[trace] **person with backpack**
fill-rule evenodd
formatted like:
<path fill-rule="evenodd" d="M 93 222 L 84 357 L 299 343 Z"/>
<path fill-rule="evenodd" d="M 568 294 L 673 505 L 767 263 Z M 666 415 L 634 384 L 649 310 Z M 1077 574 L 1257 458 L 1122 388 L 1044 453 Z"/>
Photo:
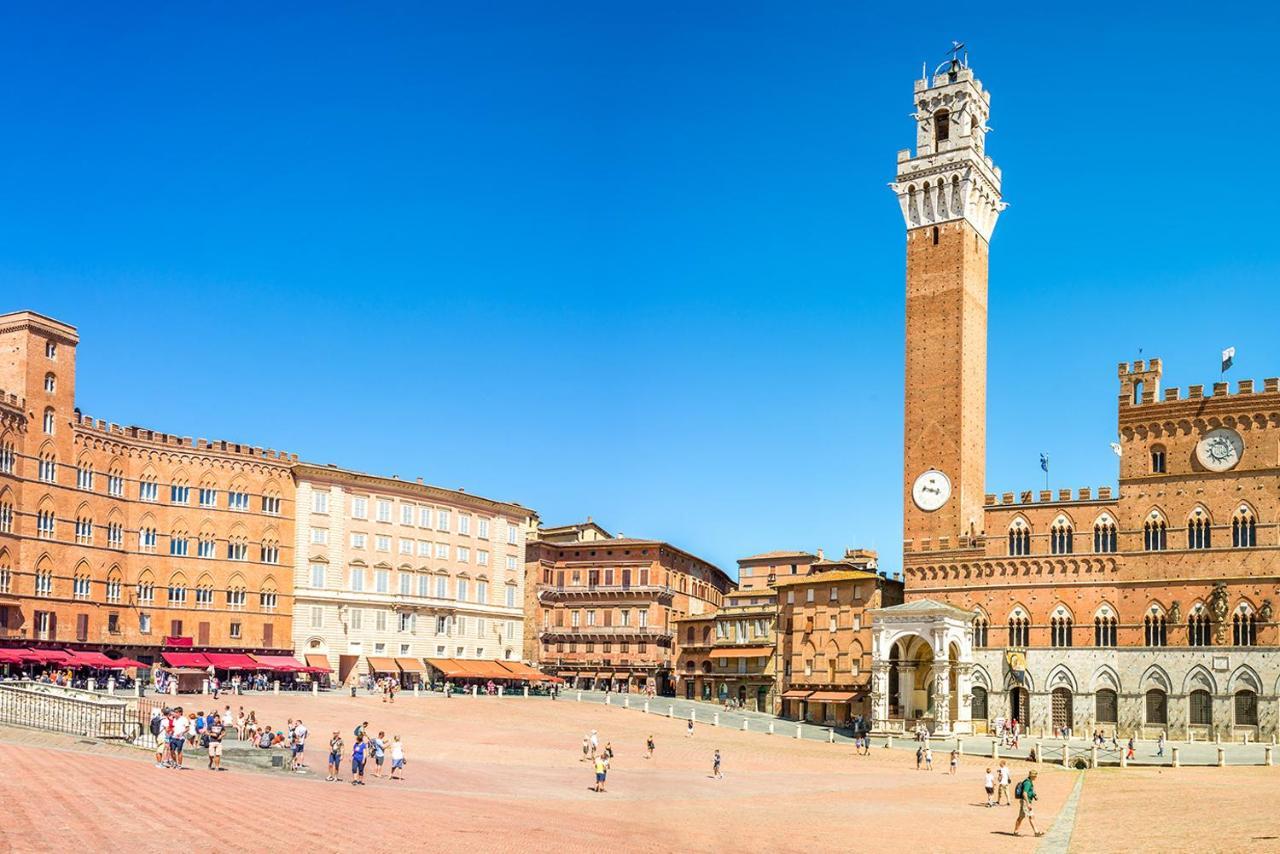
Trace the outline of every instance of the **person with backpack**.
<path fill-rule="evenodd" d="M 1015 836 L 1019 835 L 1019 829 L 1025 818 L 1036 837 L 1042 836 L 1043 832 L 1038 831 L 1034 822 L 1033 803 L 1037 798 L 1034 786 L 1034 781 L 1037 776 L 1037 771 L 1031 770 L 1025 780 L 1016 785 L 1014 794 L 1019 803 L 1019 814 L 1016 820 L 1013 832 Z"/>

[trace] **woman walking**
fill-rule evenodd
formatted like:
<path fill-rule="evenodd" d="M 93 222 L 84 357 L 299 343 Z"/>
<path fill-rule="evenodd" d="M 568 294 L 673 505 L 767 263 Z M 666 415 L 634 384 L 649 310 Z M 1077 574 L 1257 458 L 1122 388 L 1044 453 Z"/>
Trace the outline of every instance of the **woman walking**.
<path fill-rule="evenodd" d="M 397 780 L 404 780 L 403 771 L 405 763 L 404 749 L 399 735 L 394 735 L 391 748 L 392 769 L 391 770 L 390 779 Z"/>

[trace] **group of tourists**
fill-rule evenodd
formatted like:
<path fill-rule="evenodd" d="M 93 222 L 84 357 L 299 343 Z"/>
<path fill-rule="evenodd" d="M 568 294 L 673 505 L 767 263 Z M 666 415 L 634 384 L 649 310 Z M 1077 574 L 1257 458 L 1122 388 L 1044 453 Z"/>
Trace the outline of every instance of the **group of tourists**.
<path fill-rule="evenodd" d="M 368 729 L 369 723 L 365 721 L 354 728 L 350 767 L 352 786 L 365 786 L 366 766 L 371 758 L 374 764 L 373 777 L 381 779 L 388 754 L 391 760 L 389 780 L 403 780 L 406 760 L 403 742 L 398 734 L 388 740 L 385 731 L 379 731 L 376 736 L 370 736 Z M 345 752 L 345 744 L 340 731 L 334 729 L 329 742 L 328 771 L 325 781 L 342 782 L 340 775 Z"/>
<path fill-rule="evenodd" d="M 227 729 L 221 714 L 200 712 L 185 713 L 182 707 L 154 709 L 150 724 L 150 730 L 156 741 L 155 753 L 156 767 L 177 770 L 185 770 L 184 755 L 186 748 L 199 746 L 207 751 L 209 770 L 221 771 L 222 743 Z"/>
<path fill-rule="evenodd" d="M 1015 716 L 1007 719 L 998 716 L 993 723 L 992 732 L 1000 738 L 1002 747 L 1018 748 L 1023 726 Z"/>
<path fill-rule="evenodd" d="M 989 808 L 1001 805 L 1012 805 L 1009 789 L 1012 775 L 1007 761 L 1002 760 L 996 768 L 987 767 L 984 777 L 986 796 L 985 806 Z M 1014 788 L 1013 798 L 1019 803 L 1019 814 L 1015 822 L 1014 835 L 1018 835 L 1022 822 L 1026 820 L 1035 836 L 1044 835 L 1035 826 L 1033 803 L 1037 798 L 1034 782 L 1037 776 L 1037 770 L 1031 770 L 1025 778 Z"/>
<path fill-rule="evenodd" d="M 611 742 L 606 741 L 601 749 L 598 731 L 594 729 L 582 737 L 582 755 L 579 761 L 591 763 L 595 776 L 594 792 L 600 793 L 606 791 L 607 778 L 615 755 Z M 717 747 L 713 752 L 710 778 L 720 780 L 724 779 L 721 753 Z M 653 734 L 649 734 L 645 740 L 644 758 L 651 761 L 655 755 L 656 744 Z M 694 734 L 694 725 L 691 719 L 687 724 L 686 737 L 692 738 Z"/>

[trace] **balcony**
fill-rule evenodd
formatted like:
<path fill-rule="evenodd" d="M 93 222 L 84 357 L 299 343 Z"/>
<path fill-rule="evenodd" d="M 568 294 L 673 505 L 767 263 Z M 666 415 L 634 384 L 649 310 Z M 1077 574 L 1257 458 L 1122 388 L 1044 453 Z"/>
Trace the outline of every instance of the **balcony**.
<path fill-rule="evenodd" d="M 545 602 L 593 601 L 598 600 L 610 601 L 623 600 L 652 601 L 662 605 L 670 605 L 675 597 L 673 588 L 661 585 L 552 585 L 540 584 L 537 588 L 537 594 L 540 601 Z"/>
<path fill-rule="evenodd" d="M 544 627 L 539 633 L 539 639 L 553 641 L 609 641 L 613 640 L 671 642 L 673 635 L 672 631 L 658 627 L 635 626 L 580 626 L 576 627 Z"/>

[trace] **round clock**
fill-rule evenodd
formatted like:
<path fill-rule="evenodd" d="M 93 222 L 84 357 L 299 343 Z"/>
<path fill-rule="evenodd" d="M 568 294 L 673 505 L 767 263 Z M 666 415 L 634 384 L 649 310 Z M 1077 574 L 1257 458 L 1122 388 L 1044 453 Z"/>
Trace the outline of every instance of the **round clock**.
<path fill-rule="evenodd" d="M 949 478 L 941 471 L 931 469 L 918 476 L 913 485 L 912 490 L 913 500 L 917 507 L 926 512 L 932 512 L 943 506 L 949 498 L 951 493 L 951 484 Z"/>
<path fill-rule="evenodd" d="M 1245 445 L 1239 433 L 1229 428 L 1216 428 L 1205 433 L 1196 446 L 1197 459 L 1208 470 L 1221 472 L 1233 468 L 1241 459 Z"/>

